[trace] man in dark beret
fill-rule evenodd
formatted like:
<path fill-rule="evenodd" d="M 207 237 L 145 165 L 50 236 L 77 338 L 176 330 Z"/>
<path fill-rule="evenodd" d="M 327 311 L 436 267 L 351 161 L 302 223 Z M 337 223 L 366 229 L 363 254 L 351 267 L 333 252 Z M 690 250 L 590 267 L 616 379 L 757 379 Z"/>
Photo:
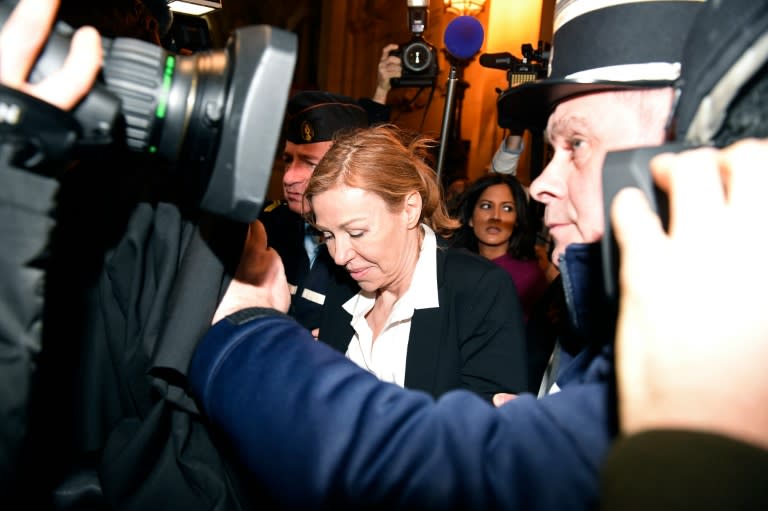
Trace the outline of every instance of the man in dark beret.
<path fill-rule="evenodd" d="M 292 295 L 289 313 L 310 330 L 318 327 L 326 289 L 331 279 L 340 278 L 349 281 L 348 275 L 338 271 L 325 246 L 319 244 L 319 237 L 304 220 L 303 215 L 310 206 L 304 198 L 304 192 L 315 167 L 331 146 L 336 132 L 369 126 L 369 116 L 365 109 L 353 98 L 322 91 L 302 91 L 292 97 L 287 106 L 284 130 L 285 144 L 283 159 L 285 166 L 282 182 L 284 200 L 271 202 L 265 206 L 259 218 L 266 229 L 269 244 L 281 256 Z"/>

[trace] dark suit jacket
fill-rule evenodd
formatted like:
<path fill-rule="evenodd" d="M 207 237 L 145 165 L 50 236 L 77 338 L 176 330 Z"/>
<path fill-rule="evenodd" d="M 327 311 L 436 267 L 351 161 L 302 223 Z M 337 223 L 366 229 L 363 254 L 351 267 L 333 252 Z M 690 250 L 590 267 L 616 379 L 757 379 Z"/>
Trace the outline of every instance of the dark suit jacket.
<path fill-rule="evenodd" d="M 436 398 L 450 389 L 463 388 L 474 391 L 488 400 L 497 392 L 523 392 L 526 388 L 526 361 L 524 323 L 521 305 L 510 277 L 504 270 L 483 258 L 464 250 L 437 248 L 437 269 L 439 308 L 415 310 L 411 326 L 406 363 L 405 388 L 424 390 Z M 350 324 L 351 316 L 341 306 L 358 291 L 335 283 L 328 290 L 319 338 L 344 354 L 355 331 Z"/>
<path fill-rule="evenodd" d="M 3 254 L 0 258 L 0 501 L 12 502 L 10 497 L 16 489 L 20 463 L 24 460 L 23 447 L 28 426 L 28 410 L 39 349 L 42 344 L 45 271 L 48 264 L 48 234 L 53 225 L 55 200 L 58 189 L 58 181 L 8 166 L 4 161 L 0 166 L 0 209 L 3 221 L 2 236 Z"/>
<path fill-rule="evenodd" d="M 324 296 L 331 280 L 337 280 L 342 285 L 357 292 L 357 285 L 345 271 L 337 266 L 329 254 L 325 245 L 320 245 L 312 268 L 304 245 L 305 229 L 305 222 L 302 216 L 290 210 L 285 201 L 275 201 L 264 207 L 259 218 L 263 224 L 268 237 L 268 243 L 281 257 L 288 283 L 296 288 L 292 290 L 291 303 L 288 313 L 309 330 L 319 327 L 323 311 L 323 305 L 305 296 L 307 290 L 314 296 Z"/>

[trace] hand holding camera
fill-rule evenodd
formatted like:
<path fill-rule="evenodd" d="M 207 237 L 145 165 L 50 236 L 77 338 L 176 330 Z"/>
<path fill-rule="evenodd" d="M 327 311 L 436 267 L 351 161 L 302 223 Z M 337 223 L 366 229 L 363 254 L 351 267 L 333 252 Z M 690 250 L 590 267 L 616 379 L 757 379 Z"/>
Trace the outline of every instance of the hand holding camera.
<path fill-rule="evenodd" d="M 662 191 L 670 197 L 670 229 L 666 233 L 648 201 L 635 189 L 629 188 L 618 194 L 611 210 L 622 258 L 620 312 L 617 336 L 618 385 L 622 426 L 626 434 L 677 423 L 705 431 L 717 431 L 767 447 L 768 414 L 762 400 L 768 391 L 763 362 L 768 354 L 764 290 L 768 283 L 768 273 L 758 265 L 738 260 L 738 251 L 749 239 L 747 258 L 754 259 L 768 250 L 768 238 L 754 231 L 768 215 L 764 192 L 768 184 L 768 174 L 757 162 L 768 161 L 768 141 L 746 140 L 720 150 L 706 148 L 659 156 L 651 161 L 651 174 Z M 707 397 L 707 405 L 690 396 Z M 733 384 L 735 375 L 742 384 Z"/>
<path fill-rule="evenodd" d="M 40 156 L 33 161 L 53 155 L 68 155 L 70 149 L 86 155 L 88 151 L 117 147 L 160 156 L 178 175 L 185 200 L 210 212 L 243 222 L 250 222 L 258 216 L 268 184 L 297 53 L 296 35 L 267 25 L 238 28 L 231 36 L 225 49 L 184 56 L 173 54 L 154 44 L 131 38 L 102 39 L 104 54 L 101 70 L 102 77 L 83 98 L 66 96 L 68 91 L 93 83 L 94 72 L 87 73 L 88 59 L 65 60 L 70 48 L 75 52 L 93 38 L 93 32 L 77 32 L 74 38 L 72 29 L 60 22 L 48 37 L 46 31 L 28 30 L 22 39 L 31 41 L 22 54 L 31 60 L 27 66 L 16 65 L 21 60 L 3 59 L 1 72 L 6 83 L 25 86 L 27 91 L 43 93 L 56 100 L 61 94 L 63 106 L 73 106 L 74 128 L 65 122 L 66 135 L 37 137 Z M 22 2 L 14 14 L 22 21 L 43 11 L 55 13 L 58 2 L 39 0 L 39 4 Z M 3 99 L 21 112 L 20 119 L 26 119 L 24 112 L 33 112 L 36 107 L 6 94 Z M 0 4 L 0 23 L 11 16 L 12 2 L 5 1 Z M 57 91 L 50 84 L 65 71 L 68 85 Z M 7 32 L 4 47 L 12 46 L 11 37 L 18 38 L 18 32 Z M 35 134 L 33 125 L 23 133 L 25 139 Z M 37 123 L 40 130 L 51 131 L 42 121 Z M 68 143 L 72 148 L 58 147 Z"/>
<path fill-rule="evenodd" d="M 101 48 L 98 32 L 86 26 L 73 34 L 71 51 L 62 66 L 44 80 L 34 83 L 28 81 L 29 74 L 37 56 L 44 45 L 58 9 L 58 0 L 21 1 L 3 26 L 0 36 L 0 80 L 5 86 L 13 88 L 49 103 L 63 110 L 69 110 L 89 91 L 95 80 L 99 69 L 101 58 Z"/>

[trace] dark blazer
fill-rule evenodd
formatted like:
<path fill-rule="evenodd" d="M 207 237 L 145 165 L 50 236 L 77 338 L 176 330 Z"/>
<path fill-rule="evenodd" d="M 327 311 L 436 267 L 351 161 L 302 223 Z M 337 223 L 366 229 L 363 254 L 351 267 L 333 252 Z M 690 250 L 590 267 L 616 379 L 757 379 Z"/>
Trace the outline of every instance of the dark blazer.
<path fill-rule="evenodd" d="M 439 302 L 438 308 L 416 310 L 411 325 L 406 364 L 405 387 L 422 390 L 436 397 L 452 389 L 463 388 L 474 391 L 489 401 L 496 392 L 520 393 L 526 389 L 526 361 L 524 323 L 521 305 L 510 277 L 503 269 L 483 258 L 462 249 L 437 248 L 437 271 Z M 320 339 L 345 354 L 354 332 L 350 324 L 351 316 L 341 306 L 358 291 L 336 283 L 328 289 L 320 332 Z"/>
<path fill-rule="evenodd" d="M 303 281 L 309 272 L 309 260 L 304 247 L 304 219 L 298 214 L 290 210 L 286 202 L 282 201 L 273 201 L 265 206 L 260 214 L 259 219 L 262 223 L 268 236 L 268 244 L 280 254 L 288 282 L 294 285 Z"/>

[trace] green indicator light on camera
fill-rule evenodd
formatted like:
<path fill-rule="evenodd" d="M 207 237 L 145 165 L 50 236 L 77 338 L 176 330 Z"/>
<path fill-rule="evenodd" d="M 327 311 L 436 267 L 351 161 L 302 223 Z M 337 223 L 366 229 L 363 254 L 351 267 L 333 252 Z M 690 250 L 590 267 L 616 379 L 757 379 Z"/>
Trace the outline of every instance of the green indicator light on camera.
<path fill-rule="evenodd" d="M 157 146 L 151 146 L 148 148 L 148 152 L 152 154 L 157 153 Z"/>
<path fill-rule="evenodd" d="M 173 74 L 175 66 L 175 56 L 169 55 L 166 60 L 165 70 L 163 75 L 162 94 L 156 110 L 156 117 L 162 120 L 165 116 L 167 107 L 167 102 L 172 82 Z"/>

